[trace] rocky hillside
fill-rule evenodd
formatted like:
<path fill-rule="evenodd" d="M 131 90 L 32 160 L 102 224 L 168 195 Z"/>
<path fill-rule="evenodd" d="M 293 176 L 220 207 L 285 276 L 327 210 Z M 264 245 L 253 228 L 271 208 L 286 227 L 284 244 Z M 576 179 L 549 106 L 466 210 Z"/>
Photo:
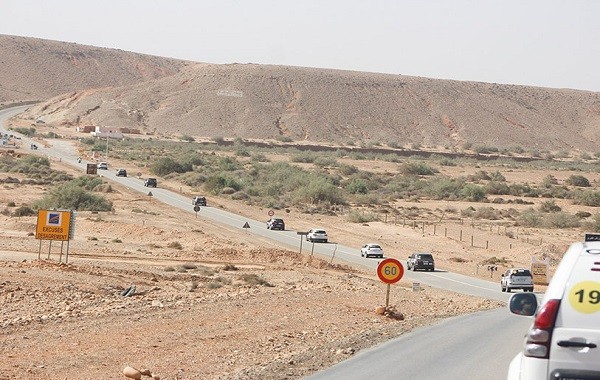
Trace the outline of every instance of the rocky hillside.
<path fill-rule="evenodd" d="M 0 35 L 0 105 L 17 102 L 46 100 L 60 94 L 86 89 L 131 85 L 145 80 L 158 78 L 176 73 L 186 62 L 178 60 L 133 53 L 115 49 L 100 48 L 70 43 L 23 37 Z"/>
<path fill-rule="evenodd" d="M 310 141 L 346 144 L 393 143 L 403 146 L 413 144 L 451 148 L 468 143 L 501 149 L 519 147 L 529 149 L 597 152 L 600 139 L 600 93 L 584 91 L 431 79 L 396 75 L 295 67 L 244 64 L 214 65 L 200 63 L 184 65 L 180 62 L 106 49 L 99 49 L 67 44 L 70 50 L 68 58 L 49 48 L 39 50 L 38 64 L 58 76 L 79 77 L 78 53 L 91 58 L 85 63 L 98 62 L 94 72 L 98 74 L 96 83 L 73 83 L 69 80 L 57 81 L 70 84 L 69 90 L 33 108 L 25 117 L 40 118 L 57 127 L 85 124 L 140 128 L 144 133 L 156 135 L 207 137 L 234 137 L 264 139 L 282 137 L 296 141 Z M 59 92 L 57 84 L 51 89 L 39 89 L 36 93 L 39 98 Z M 27 83 L 32 89 L 41 85 L 41 71 Z M 122 66 L 145 57 L 144 66 Z M 62 46 L 58 43 L 35 40 L 31 44 Z M 119 80 L 108 80 L 115 71 Z M 126 82 L 127 73 L 131 74 L 130 82 Z"/>

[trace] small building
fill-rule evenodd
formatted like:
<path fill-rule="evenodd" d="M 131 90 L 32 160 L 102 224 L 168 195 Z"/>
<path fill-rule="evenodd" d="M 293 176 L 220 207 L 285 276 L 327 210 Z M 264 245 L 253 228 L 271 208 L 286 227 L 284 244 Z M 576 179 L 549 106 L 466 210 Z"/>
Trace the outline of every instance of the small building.
<path fill-rule="evenodd" d="M 120 130 L 116 127 L 104 127 L 96 126 L 94 131 L 90 132 L 91 135 L 95 137 L 102 138 L 104 138 L 123 139 L 124 137 L 123 133 L 119 131 Z"/>
<path fill-rule="evenodd" d="M 87 125 L 85 126 L 78 126 L 76 127 L 76 131 L 79 133 L 90 133 L 94 131 L 96 127 L 92 125 Z"/>

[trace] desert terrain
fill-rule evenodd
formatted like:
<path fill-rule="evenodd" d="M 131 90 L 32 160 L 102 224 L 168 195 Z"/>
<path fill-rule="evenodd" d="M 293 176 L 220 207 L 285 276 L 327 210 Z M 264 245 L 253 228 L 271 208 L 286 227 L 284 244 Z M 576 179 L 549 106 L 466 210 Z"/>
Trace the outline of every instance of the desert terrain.
<path fill-rule="evenodd" d="M 184 215 L 144 195 L 112 183 L 103 195 L 113 202 L 112 212 L 77 212 L 75 238 L 66 247 L 56 242 L 51 246 L 34 238 L 36 216 L 13 216 L 18 207 L 35 203 L 50 187 L 29 183 L 24 173 L 0 173 L 3 184 L 0 194 L 3 245 L 0 254 L 0 290 L 3 313 L 0 322 L 3 360 L 0 366 L 0 379 L 55 379 L 123 378 L 124 367 L 147 369 L 162 379 L 297 379 L 344 360 L 359 351 L 447 317 L 504 306 L 500 302 L 467 296 L 425 286 L 414 292 L 411 283 L 402 280 L 392 287 L 390 307 L 384 315 L 380 314 L 385 301 L 385 286 L 371 270 L 351 267 L 343 262 L 280 248 L 266 239 L 251 237 L 246 231 L 228 229 L 190 213 Z M 532 256 L 551 258 L 553 269 L 568 243 L 579 238 L 580 230 L 523 229 L 514 236 L 488 222 L 463 220 L 450 210 L 468 207 L 469 203 L 423 200 L 398 202 L 398 206 L 413 210 L 420 219 L 440 219 L 437 232 L 398 216 L 366 223 L 350 223 L 341 215 L 308 214 L 292 208 L 284 215 L 289 229 L 306 230 L 316 225 L 326 226 L 332 239 L 357 248 L 368 241 L 382 242 L 388 256 L 403 260 L 413 250 L 428 250 L 436 256 L 436 267 L 498 282 L 500 273 L 508 266 L 528 266 Z M 225 209 L 259 220 L 267 219 L 267 210 L 222 196 L 210 196 L 208 205 Z M 163 178 L 160 186 L 192 196 L 198 190 Z M 543 178 L 546 171 L 513 171 L 511 180 Z M 61 162 L 52 159 L 51 168 L 76 176 L 81 173 Z M 354 163 L 379 170 L 391 170 L 384 161 Z M 497 273 L 485 271 L 491 257 L 503 259 Z M 462 173 L 494 167 L 479 166 L 475 168 L 449 167 L 444 170 Z M 559 203 L 573 213 L 579 208 L 565 199 Z M 556 175 L 562 180 L 571 173 L 562 171 Z M 66 136 L 68 144 L 78 144 L 72 136 Z M 113 159 L 114 167 L 129 165 Z M 42 139 L 39 144 L 53 144 L 52 139 Z M 141 168 L 143 178 L 149 174 L 148 169 Z M 21 148 L 22 158 L 31 153 Z M 458 230 L 464 231 L 464 239 L 459 239 Z M 597 173 L 589 176 L 597 184 Z M 471 236 L 478 236 L 473 246 Z"/>
<path fill-rule="evenodd" d="M 38 172 L 28 173 L 6 166 L 0 173 L 0 220 L 2 224 L 0 254 L 0 379 L 122 379 L 124 367 L 146 369 L 160 379 L 295 379 L 305 377 L 377 344 L 448 317 L 505 306 L 501 303 L 423 286 L 416 291 L 406 279 L 392 286 L 390 306 L 382 315 L 386 287 L 373 271 L 338 260 L 283 248 L 240 229 L 227 228 L 191 213 L 184 213 L 117 184 L 104 183 L 96 192 L 113 203 L 110 211 L 78 211 L 74 238 L 67 244 L 36 241 L 34 205 L 57 185 Z M 434 159 L 439 176 L 467 178 L 500 171 L 509 184 L 537 187 L 551 174 L 554 190 L 576 191 L 568 179 L 583 175 L 590 181 L 590 194 L 600 183 L 597 161 L 599 93 L 276 66 L 192 63 L 113 50 L 20 37 L 0 36 L 0 108 L 21 104 L 36 104 L 4 127 L 32 133 L 39 146 L 70 145 L 88 160 L 101 160 L 103 149 L 85 144 L 77 126 L 114 126 L 140 129 L 131 139 L 180 143 L 225 141 L 230 144 L 274 146 L 272 150 L 249 152 L 268 163 L 291 162 L 287 148 L 336 153 L 335 166 L 326 167 L 295 161 L 292 166 L 334 175 L 343 164 L 367 176 L 396 177 L 411 154 L 473 156 L 479 159 L 443 165 Z M 568 244 L 580 239 L 597 210 L 564 197 L 552 197 L 549 205 L 582 220 L 580 227 L 522 227 L 517 216 L 548 204 L 548 197 L 489 196 L 485 204 L 459 199 L 441 199 L 405 194 L 384 200 L 355 197 L 341 208 L 286 206 L 277 209 L 292 231 L 325 226 L 332 241 L 358 248 L 368 242 L 381 242 L 387 256 L 404 261 L 414 250 L 434 253 L 437 268 L 496 282 L 507 267 L 528 267 L 533 257 L 550 260 L 550 276 Z M 207 195 L 209 205 L 266 222 L 270 206 L 221 193 Z M 127 145 L 111 147 L 110 166 L 148 177 L 160 149 L 140 153 L 137 161 L 127 156 Z M 159 176 L 160 186 L 191 197 L 206 190 L 171 174 Z M 551 166 L 523 166 L 487 158 L 489 153 L 535 160 L 547 157 Z M 82 175 L 76 169 L 50 157 L 51 178 Z M 252 157 L 201 146 L 202 155 L 230 157 L 251 168 Z M 9 157 L 21 160 L 36 154 L 25 146 L 2 147 L 0 161 Z M 350 212 L 378 215 L 367 221 L 350 221 Z M 383 149 L 399 157 L 389 160 L 367 155 Z M 499 217 L 475 217 L 475 212 L 488 207 Z"/>

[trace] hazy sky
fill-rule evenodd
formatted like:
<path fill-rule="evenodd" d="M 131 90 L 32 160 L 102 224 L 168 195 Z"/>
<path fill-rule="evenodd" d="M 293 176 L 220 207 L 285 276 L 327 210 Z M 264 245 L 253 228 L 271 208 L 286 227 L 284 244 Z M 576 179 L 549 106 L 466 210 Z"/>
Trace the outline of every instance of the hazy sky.
<path fill-rule="evenodd" d="M 600 91 L 600 0 L 307 0 L 210 0 L 0 0 L 0 34 L 36 37 L 211 63 L 256 63 L 343 69 L 438 78 Z"/>

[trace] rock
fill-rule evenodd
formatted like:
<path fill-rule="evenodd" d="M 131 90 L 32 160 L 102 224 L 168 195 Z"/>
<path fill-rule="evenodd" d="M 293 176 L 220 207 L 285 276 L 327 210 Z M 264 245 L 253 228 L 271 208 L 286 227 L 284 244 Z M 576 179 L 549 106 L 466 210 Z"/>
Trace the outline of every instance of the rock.
<path fill-rule="evenodd" d="M 386 311 L 386 307 L 384 306 L 379 306 L 375 308 L 375 313 L 379 315 L 384 315 Z"/>
<path fill-rule="evenodd" d="M 156 374 L 153 374 L 152 372 L 151 376 L 153 380 L 160 380 L 160 376 Z"/>
<path fill-rule="evenodd" d="M 145 376 L 152 376 L 151 371 L 148 369 L 143 369 L 139 371 L 141 372 L 140 373 Z"/>
<path fill-rule="evenodd" d="M 131 367 L 128 366 L 123 369 L 123 373 L 125 377 L 132 379 L 140 380 L 142 377 L 142 373 L 138 370 L 132 367 Z"/>

